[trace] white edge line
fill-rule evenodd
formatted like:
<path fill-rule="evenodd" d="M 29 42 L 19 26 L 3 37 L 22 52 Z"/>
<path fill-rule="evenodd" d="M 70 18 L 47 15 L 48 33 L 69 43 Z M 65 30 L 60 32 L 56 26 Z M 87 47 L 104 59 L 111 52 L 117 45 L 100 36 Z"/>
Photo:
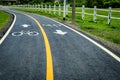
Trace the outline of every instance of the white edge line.
<path fill-rule="evenodd" d="M 10 32 L 14 25 L 16 21 L 16 16 L 13 12 L 12 14 L 14 15 L 14 19 L 11 25 L 7 31 L 1 39 L 0 41 L 0 45 L 1 45 Z"/>
<path fill-rule="evenodd" d="M 120 62 L 120 58 L 112 52 L 100 44 L 88 37 L 80 32 L 77 31 L 59 22 L 47 17 L 43 16 L 44 17 L 53 21 L 62 25 L 71 30 L 80 35 L 86 39 L 100 48 L 111 56 L 119 62 Z"/>

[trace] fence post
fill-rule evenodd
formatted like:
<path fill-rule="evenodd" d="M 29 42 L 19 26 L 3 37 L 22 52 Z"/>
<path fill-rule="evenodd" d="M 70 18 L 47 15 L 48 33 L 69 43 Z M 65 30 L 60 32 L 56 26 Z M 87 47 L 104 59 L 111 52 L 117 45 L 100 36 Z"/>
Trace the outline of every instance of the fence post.
<path fill-rule="evenodd" d="M 30 8 L 30 4 L 28 4 L 29 9 Z"/>
<path fill-rule="evenodd" d="M 59 3 L 59 17 L 61 14 L 61 5 Z"/>
<path fill-rule="evenodd" d="M 40 11 L 40 4 L 38 4 L 38 11 Z"/>
<path fill-rule="evenodd" d="M 33 4 L 33 11 L 35 11 L 35 4 Z"/>
<path fill-rule="evenodd" d="M 37 11 L 39 11 L 39 4 L 37 4 Z"/>
<path fill-rule="evenodd" d="M 26 8 L 28 8 L 28 4 L 26 4 Z"/>
<path fill-rule="evenodd" d="M 30 3 L 30 7 L 31 9 L 31 5 Z"/>
<path fill-rule="evenodd" d="M 36 4 L 34 4 L 34 11 L 36 11 Z"/>
<path fill-rule="evenodd" d="M 32 8 L 33 10 L 34 6 L 32 3 Z"/>
<path fill-rule="evenodd" d="M 45 14 L 47 11 L 47 5 L 45 3 Z"/>
<path fill-rule="evenodd" d="M 36 6 L 34 3 L 34 9 L 35 11 L 35 6 Z"/>
<path fill-rule="evenodd" d="M 83 4 L 82 9 L 82 20 L 84 20 L 84 12 L 85 6 Z"/>
<path fill-rule="evenodd" d="M 48 12 L 48 5 L 46 5 L 46 12 Z"/>
<path fill-rule="evenodd" d="M 31 4 L 29 6 L 31 9 Z"/>
<path fill-rule="evenodd" d="M 43 4 L 41 4 L 41 11 L 43 11 Z"/>
<path fill-rule="evenodd" d="M 34 3 L 34 9 L 35 11 L 35 6 L 36 6 Z"/>
<path fill-rule="evenodd" d="M 32 6 L 33 10 L 34 8 L 34 3 Z"/>
<path fill-rule="evenodd" d="M 38 5 L 36 3 L 36 8 L 38 8 Z"/>
<path fill-rule="evenodd" d="M 43 3 L 43 11 L 44 13 L 44 8 L 45 8 Z"/>
<path fill-rule="evenodd" d="M 66 0 L 64 0 L 64 7 L 63 11 L 64 9 L 63 14 L 63 20 L 65 20 L 66 16 Z"/>
<path fill-rule="evenodd" d="M 38 4 L 36 4 L 36 10 L 38 10 Z"/>
<path fill-rule="evenodd" d="M 42 9 L 44 13 L 44 5 L 42 5 L 43 8 Z"/>
<path fill-rule="evenodd" d="M 68 15 L 68 9 L 69 5 L 66 5 L 66 15 Z"/>
<path fill-rule="evenodd" d="M 27 5 L 25 3 L 25 8 L 27 8 Z"/>
<path fill-rule="evenodd" d="M 56 13 L 56 5 L 54 3 L 54 16 Z"/>
<path fill-rule="evenodd" d="M 26 4 L 24 4 L 24 8 L 26 8 L 26 5 L 25 7 Z"/>
<path fill-rule="evenodd" d="M 108 24 L 112 23 L 111 22 L 111 19 L 112 9 L 113 8 L 109 7 L 108 14 Z"/>
<path fill-rule="evenodd" d="M 28 8 L 30 8 L 30 4 L 28 4 Z"/>
<path fill-rule="evenodd" d="M 51 12 L 51 5 L 49 5 L 49 15 Z"/>
<path fill-rule="evenodd" d="M 94 6 L 94 10 L 93 21 L 96 22 L 97 10 L 97 6 Z"/>
<path fill-rule="evenodd" d="M 39 10 L 40 6 L 38 3 L 38 8 Z"/>
<path fill-rule="evenodd" d="M 39 8 L 41 11 L 41 4 L 39 4 Z"/>
<path fill-rule="evenodd" d="M 41 11 L 43 11 L 43 3 L 41 6 Z"/>

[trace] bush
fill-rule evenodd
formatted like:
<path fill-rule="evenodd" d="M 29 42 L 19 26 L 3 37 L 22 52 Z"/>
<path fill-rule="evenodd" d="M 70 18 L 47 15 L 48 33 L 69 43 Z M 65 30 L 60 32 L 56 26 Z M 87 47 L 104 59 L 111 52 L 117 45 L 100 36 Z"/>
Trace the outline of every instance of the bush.
<path fill-rule="evenodd" d="M 114 8 L 116 8 L 120 7 L 120 3 L 118 2 L 111 2 L 111 6 Z"/>

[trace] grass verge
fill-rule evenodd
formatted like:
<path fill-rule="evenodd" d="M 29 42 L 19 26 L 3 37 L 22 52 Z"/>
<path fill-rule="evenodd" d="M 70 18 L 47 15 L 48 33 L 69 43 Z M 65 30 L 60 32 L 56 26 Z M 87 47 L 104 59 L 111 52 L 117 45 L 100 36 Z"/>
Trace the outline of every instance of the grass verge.
<path fill-rule="evenodd" d="M 5 25 L 10 21 L 10 15 L 7 13 L 1 10 L 0 11 L 0 30 L 4 29 Z"/>

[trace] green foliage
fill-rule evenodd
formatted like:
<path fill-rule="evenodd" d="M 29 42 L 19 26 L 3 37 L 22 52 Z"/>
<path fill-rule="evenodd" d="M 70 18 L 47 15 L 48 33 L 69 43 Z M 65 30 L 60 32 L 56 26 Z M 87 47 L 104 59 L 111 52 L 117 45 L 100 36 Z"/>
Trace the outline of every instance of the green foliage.
<path fill-rule="evenodd" d="M 78 7 L 82 7 L 80 6 L 84 5 L 88 7 L 94 7 L 95 5 L 99 8 L 108 8 L 110 6 L 114 8 L 119 8 L 120 6 L 120 0 L 76 0 L 76 6 Z M 72 0 L 68 0 L 66 1 L 72 5 Z"/>
<path fill-rule="evenodd" d="M 92 7 L 96 5 L 98 8 L 108 8 L 110 6 L 113 8 L 120 8 L 120 0 L 76 0 L 76 6 L 78 7 L 82 7 L 80 6 L 84 5 L 88 7 Z M 48 3 L 53 5 L 55 1 L 56 0 L 18 0 L 19 5 L 20 4 L 36 4 L 47 3 L 48 5 Z M 72 5 L 72 0 L 66 0 L 68 2 L 66 3 Z M 59 4 L 62 4 L 63 6 L 63 2 L 64 0 L 60 0 Z M 0 0 L 0 5 L 2 2 L 2 0 Z M 19 3 L 19 2 L 20 2 L 21 3 Z"/>
<path fill-rule="evenodd" d="M 76 0 L 76 6 L 78 7 L 82 7 L 80 6 L 85 5 L 87 7 L 94 7 L 95 5 L 99 8 L 108 8 L 110 6 L 113 8 L 120 8 L 120 0 Z M 45 4 L 45 3 L 49 5 L 49 4 L 52 5 L 54 4 L 55 0 L 18 0 L 18 2 L 17 0 L 18 4 Z M 66 0 L 67 4 L 70 4 L 72 7 L 72 0 Z M 59 5 L 57 4 L 59 4 L 63 5 L 63 1 L 65 0 L 60 0 L 60 2 L 55 4 Z M 2 0 L 0 0 L 0 5 L 2 2 Z"/>
<path fill-rule="evenodd" d="M 9 22 L 10 18 L 10 15 L 0 10 L 0 29 L 3 29 L 5 25 Z"/>
<path fill-rule="evenodd" d="M 35 4 L 48 3 L 49 2 L 54 3 L 54 0 L 19 0 L 20 4 Z"/>
<path fill-rule="evenodd" d="M 120 6 L 120 0 L 86 0 L 86 6 L 89 7 L 93 7 L 95 5 L 100 8 L 108 8 L 110 6 L 114 8 L 120 7 L 119 4 Z"/>
<path fill-rule="evenodd" d="M 2 0 L 0 0 L 0 4 L 2 4 Z"/>

